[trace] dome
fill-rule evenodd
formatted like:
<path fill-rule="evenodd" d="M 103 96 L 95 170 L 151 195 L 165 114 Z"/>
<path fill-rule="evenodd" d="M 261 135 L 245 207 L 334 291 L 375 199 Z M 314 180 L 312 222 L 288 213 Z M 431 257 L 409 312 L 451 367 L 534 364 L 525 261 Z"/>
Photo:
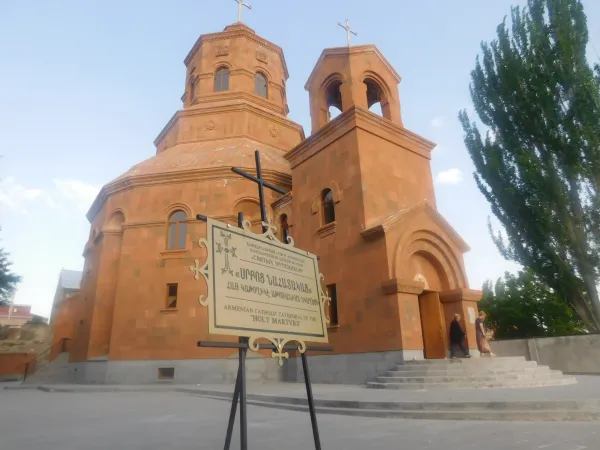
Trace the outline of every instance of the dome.
<path fill-rule="evenodd" d="M 283 156 L 285 152 L 262 143 L 246 138 L 236 138 L 216 141 L 209 141 L 179 144 L 164 151 L 155 156 L 135 165 L 114 181 L 141 176 L 174 172 L 221 167 L 236 167 L 253 169 L 255 166 L 254 151 L 259 150 L 261 158 L 261 169 L 274 171 L 291 176 L 290 164 Z"/>

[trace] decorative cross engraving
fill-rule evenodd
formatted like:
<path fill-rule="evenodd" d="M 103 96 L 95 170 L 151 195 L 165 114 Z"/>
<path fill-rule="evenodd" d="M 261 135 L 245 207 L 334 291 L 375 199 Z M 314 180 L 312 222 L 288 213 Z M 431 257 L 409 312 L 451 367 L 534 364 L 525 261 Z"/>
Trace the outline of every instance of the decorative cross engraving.
<path fill-rule="evenodd" d="M 237 4 L 238 2 L 238 22 L 242 22 L 242 15 L 243 7 L 245 7 L 251 10 L 252 8 L 252 6 L 251 5 L 244 2 L 244 0 L 234 0 Z"/>
<path fill-rule="evenodd" d="M 352 35 L 357 36 L 357 33 L 351 30 L 350 24 L 348 19 L 346 19 L 345 24 L 344 26 L 342 23 L 338 23 L 338 25 L 346 30 L 347 35 L 347 39 L 348 47 L 352 46 L 351 45 L 351 34 L 354 34 Z"/>
<path fill-rule="evenodd" d="M 225 257 L 225 266 L 221 270 L 222 274 L 227 273 L 230 275 L 233 275 L 233 272 L 230 266 L 229 256 L 231 253 L 231 256 L 237 258 L 236 253 L 236 247 L 229 248 L 229 241 L 233 235 L 222 232 L 221 231 L 220 235 L 224 240 L 224 244 L 220 243 L 216 243 L 217 247 L 216 253 L 224 253 Z"/>
<path fill-rule="evenodd" d="M 203 271 L 203 267 L 200 266 L 200 263 L 198 259 L 194 260 L 195 265 L 192 265 L 189 267 L 190 271 L 195 272 L 194 277 L 197 281 L 200 277 L 200 275 Z"/>

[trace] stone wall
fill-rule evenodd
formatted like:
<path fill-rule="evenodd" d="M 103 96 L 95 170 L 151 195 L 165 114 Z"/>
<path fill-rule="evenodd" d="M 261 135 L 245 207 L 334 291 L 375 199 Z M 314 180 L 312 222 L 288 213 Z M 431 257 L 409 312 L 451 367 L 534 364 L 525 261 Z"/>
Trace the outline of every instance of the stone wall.
<path fill-rule="evenodd" d="M 493 351 L 500 356 L 523 356 L 527 359 L 535 361 L 542 365 L 547 365 L 552 369 L 574 374 L 600 374 L 600 334 L 572 336 L 549 338 L 502 340 L 492 342 Z"/>
<path fill-rule="evenodd" d="M 35 357 L 35 354 L 29 353 L 0 353 L 0 381 L 10 381 L 22 379 L 27 362 L 31 360 Z"/>

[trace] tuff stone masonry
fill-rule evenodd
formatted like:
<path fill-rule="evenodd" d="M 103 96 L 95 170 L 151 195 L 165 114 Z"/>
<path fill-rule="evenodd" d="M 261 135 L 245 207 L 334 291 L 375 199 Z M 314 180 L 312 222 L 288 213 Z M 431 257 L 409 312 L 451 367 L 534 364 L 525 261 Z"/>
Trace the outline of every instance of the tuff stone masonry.
<path fill-rule="evenodd" d="M 156 154 L 104 186 L 89 211 L 90 235 L 84 249 L 85 262 L 80 292 L 55 302 L 53 316 L 54 339 L 71 338 L 70 363 L 73 381 L 122 383 L 170 380 L 199 383 L 234 377 L 233 350 L 197 348 L 197 340 L 228 340 L 223 336 L 208 336 L 207 311 L 197 301 L 204 288 L 188 269 L 195 259 L 205 259 L 197 240 L 205 235 L 205 224 L 194 218 L 200 213 L 234 225 L 240 210 L 257 228 L 261 223 L 255 184 L 231 172 L 232 165 L 253 172 L 255 150 L 260 150 L 265 180 L 290 192 L 284 196 L 267 191 L 268 212 L 282 235 L 291 234 L 297 246 L 320 256 L 320 267 L 333 300 L 329 333 L 334 354 L 315 356 L 314 381 L 363 382 L 407 359 L 444 358 L 448 347 L 446 326 L 456 311 L 462 315 L 469 346 L 476 348 L 473 322 L 481 292 L 469 289 L 462 255 L 470 248 L 437 211 L 430 164 L 433 143 L 403 128 L 398 88 L 400 76 L 374 45 L 324 49 L 307 83 L 313 131 L 307 139 L 301 126 L 287 118 L 286 81 L 289 75 L 282 49 L 261 37 L 244 24 L 236 23 L 219 32 L 200 36 L 185 60 L 186 80 L 182 111 L 177 111 L 155 140 Z M 298 376 L 294 359 L 282 370 L 265 354 L 249 360 L 250 377 L 294 380 Z M 382 116 L 368 110 L 378 102 Z M 332 120 L 330 112 L 336 109 L 341 113 Z"/>

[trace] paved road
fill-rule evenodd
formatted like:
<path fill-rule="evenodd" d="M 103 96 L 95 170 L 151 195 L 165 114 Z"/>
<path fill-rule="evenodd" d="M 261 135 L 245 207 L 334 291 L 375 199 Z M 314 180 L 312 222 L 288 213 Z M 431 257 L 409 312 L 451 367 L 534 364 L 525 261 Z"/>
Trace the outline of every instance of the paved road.
<path fill-rule="evenodd" d="M 0 391 L 0 450 L 96 450 L 100 449 L 137 450 L 171 449 L 182 450 L 215 450 L 222 447 L 229 407 L 229 403 L 171 392 L 50 393 L 34 390 Z M 492 450 L 526 450 L 537 449 L 560 450 L 598 450 L 600 440 L 600 428 L 597 423 L 540 423 L 441 421 L 378 419 L 324 415 L 319 420 L 324 450 L 436 449 L 453 450 L 481 449 Z M 296 412 L 249 407 L 250 450 L 308 450 L 313 449 L 309 415 Z M 232 449 L 239 448 L 236 435 Z"/>

